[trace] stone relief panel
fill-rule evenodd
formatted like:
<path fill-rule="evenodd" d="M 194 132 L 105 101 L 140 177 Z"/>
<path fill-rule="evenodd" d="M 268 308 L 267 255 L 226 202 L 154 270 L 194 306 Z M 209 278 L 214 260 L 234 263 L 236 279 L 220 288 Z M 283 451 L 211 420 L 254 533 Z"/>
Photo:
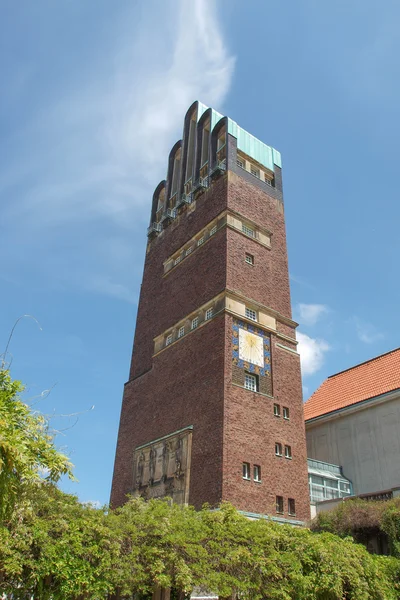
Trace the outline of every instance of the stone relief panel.
<path fill-rule="evenodd" d="M 192 429 L 188 428 L 136 448 L 134 452 L 133 494 L 134 498 L 140 496 L 146 499 L 166 497 L 171 497 L 173 501 L 178 504 L 188 503 L 190 476 Z"/>

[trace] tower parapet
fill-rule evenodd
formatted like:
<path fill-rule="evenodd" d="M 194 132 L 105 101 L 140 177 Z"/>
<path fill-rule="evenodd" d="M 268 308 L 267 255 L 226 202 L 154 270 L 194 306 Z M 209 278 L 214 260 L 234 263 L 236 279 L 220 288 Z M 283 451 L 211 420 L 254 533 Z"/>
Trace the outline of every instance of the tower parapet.
<path fill-rule="evenodd" d="M 259 185 L 261 189 L 268 189 L 269 194 L 282 201 L 281 157 L 280 152 L 262 142 L 239 126 L 236 122 L 199 102 L 195 101 L 187 112 L 184 121 L 183 136 L 172 148 L 168 159 L 167 179 L 160 182 L 154 191 L 148 237 L 152 238 L 158 235 L 200 195 L 212 186 L 215 180 L 229 170 Z"/>

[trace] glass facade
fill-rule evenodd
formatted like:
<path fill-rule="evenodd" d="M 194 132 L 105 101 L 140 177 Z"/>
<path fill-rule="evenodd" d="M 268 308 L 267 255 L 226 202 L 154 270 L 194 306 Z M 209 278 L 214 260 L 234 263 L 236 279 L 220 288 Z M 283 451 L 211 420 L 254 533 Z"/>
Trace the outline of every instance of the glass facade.
<path fill-rule="evenodd" d="M 352 484 L 343 474 L 340 466 L 312 459 L 308 459 L 308 468 L 310 495 L 310 499 L 312 504 L 326 500 L 341 498 L 353 495 Z"/>

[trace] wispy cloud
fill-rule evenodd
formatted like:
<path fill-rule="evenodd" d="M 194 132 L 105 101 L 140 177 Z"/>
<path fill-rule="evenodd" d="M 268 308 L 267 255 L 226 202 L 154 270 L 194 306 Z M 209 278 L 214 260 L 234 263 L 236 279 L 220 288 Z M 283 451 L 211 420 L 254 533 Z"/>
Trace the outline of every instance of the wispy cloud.
<path fill-rule="evenodd" d="M 322 304 L 309 304 L 299 303 L 296 308 L 296 312 L 298 313 L 298 317 L 300 324 L 305 325 L 311 326 L 316 324 L 322 317 L 330 312 L 329 306 Z"/>
<path fill-rule="evenodd" d="M 183 117 L 189 105 L 196 99 L 220 109 L 229 90 L 234 68 L 234 59 L 227 50 L 219 25 L 215 0 L 169 0 L 161 5 L 150 0 L 137 18 L 138 7 L 122 15 L 112 37 L 117 41 L 110 58 L 82 66 L 85 77 L 70 78 L 31 118 L 10 140 L 10 158 L 0 169 L 0 200 L 6 208 L 2 212 L 8 226 L 2 241 L 13 248 L 13 264 L 9 264 L 11 273 L 16 263 L 30 264 L 31 272 L 51 273 L 52 280 L 127 300 L 131 297 L 132 264 L 141 263 L 152 192 L 160 179 L 164 178 L 170 146 L 181 136 Z M 16 86 L 17 91 L 25 85 L 24 93 L 29 95 L 29 78 Z"/>
<path fill-rule="evenodd" d="M 372 344 L 384 339 L 385 336 L 383 332 L 379 331 L 374 325 L 363 320 L 357 317 L 353 317 L 351 320 L 354 325 L 356 329 L 357 335 L 360 341 L 367 344 Z"/>
<path fill-rule="evenodd" d="M 298 346 L 298 350 L 300 354 L 302 373 L 303 376 L 307 376 L 312 375 L 318 371 L 322 366 L 324 362 L 326 352 L 330 351 L 330 345 L 325 340 L 311 337 L 298 331 L 297 334 Z"/>

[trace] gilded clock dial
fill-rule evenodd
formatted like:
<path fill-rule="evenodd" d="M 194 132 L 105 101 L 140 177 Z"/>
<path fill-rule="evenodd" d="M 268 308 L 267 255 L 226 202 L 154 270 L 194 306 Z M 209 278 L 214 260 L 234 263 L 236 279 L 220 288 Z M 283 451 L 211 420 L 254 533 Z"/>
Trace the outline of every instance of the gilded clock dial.
<path fill-rule="evenodd" d="M 239 328 L 239 358 L 243 360 L 251 363 L 260 367 L 264 367 L 264 361 L 263 338 L 248 331 L 241 328 Z"/>

